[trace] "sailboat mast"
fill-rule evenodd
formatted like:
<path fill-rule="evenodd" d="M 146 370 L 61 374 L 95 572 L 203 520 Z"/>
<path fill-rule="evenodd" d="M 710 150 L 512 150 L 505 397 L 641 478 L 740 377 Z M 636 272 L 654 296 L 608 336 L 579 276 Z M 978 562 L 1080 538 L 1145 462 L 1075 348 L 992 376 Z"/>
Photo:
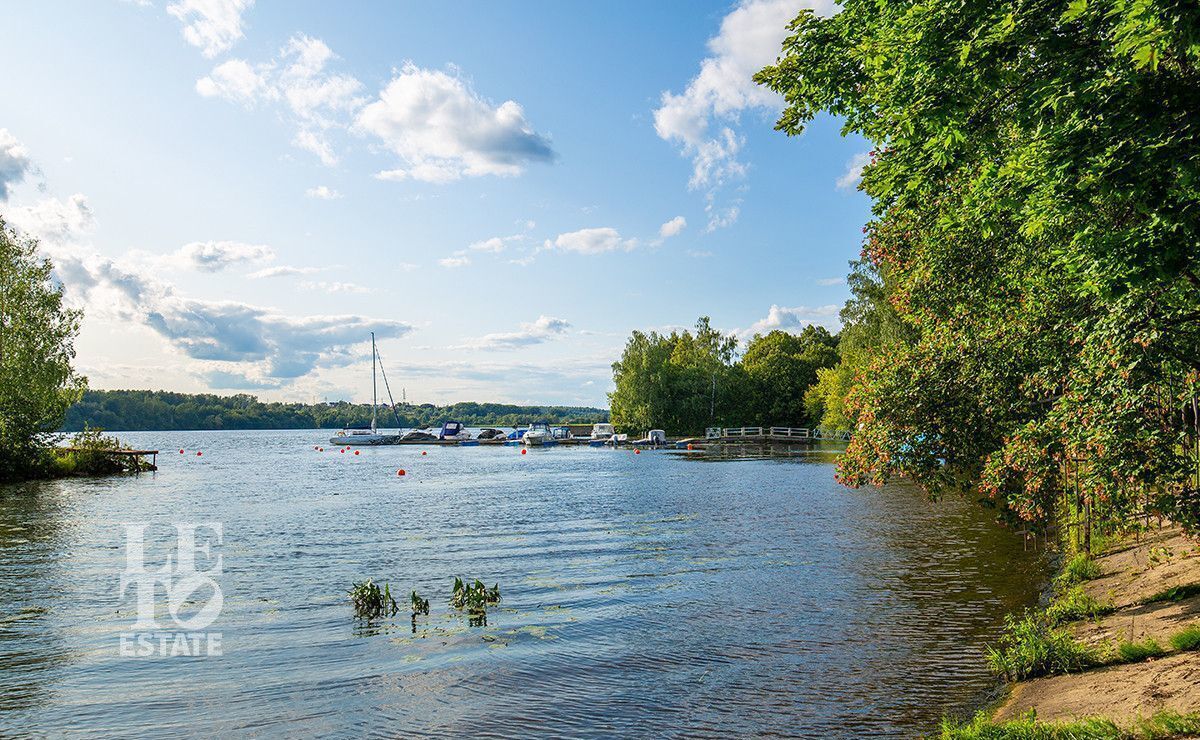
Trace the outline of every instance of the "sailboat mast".
<path fill-rule="evenodd" d="M 372 406 L 371 429 L 373 433 L 376 431 L 376 415 L 377 399 L 376 376 L 376 357 L 375 334 L 371 331 L 372 357 Z"/>

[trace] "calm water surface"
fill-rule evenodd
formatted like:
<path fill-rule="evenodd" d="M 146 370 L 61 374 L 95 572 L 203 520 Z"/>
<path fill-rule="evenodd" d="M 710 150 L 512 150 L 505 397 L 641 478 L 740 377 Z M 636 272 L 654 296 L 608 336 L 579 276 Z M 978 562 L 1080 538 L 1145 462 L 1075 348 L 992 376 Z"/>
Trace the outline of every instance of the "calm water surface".
<path fill-rule="evenodd" d="M 833 483 L 830 456 L 720 461 L 673 453 L 564 448 L 519 452 L 512 448 L 380 448 L 355 455 L 315 451 L 328 432 L 128 433 L 125 442 L 165 449 L 158 474 L 98 481 L 62 481 L 0 488 L 0 735 L 323 735 L 634 736 L 916 736 L 932 730 L 942 715 L 979 708 L 993 689 L 979 646 L 995 635 L 1004 614 L 1034 600 L 1046 566 L 976 506 L 951 500 L 932 505 L 908 487 L 852 492 Z M 129 658 L 119 656 L 118 637 L 136 617 L 132 595 L 120 599 L 126 522 L 150 522 L 147 566 L 160 565 L 174 522 L 211 522 L 224 525 L 223 610 L 210 629 L 223 635 L 222 657 Z M 355 622 L 344 592 L 352 582 L 368 577 L 431 597 L 433 612 L 412 625 L 407 613 L 369 629 Z M 446 604 L 455 574 L 500 584 L 504 602 L 489 612 L 486 626 L 472 626 Z"/>

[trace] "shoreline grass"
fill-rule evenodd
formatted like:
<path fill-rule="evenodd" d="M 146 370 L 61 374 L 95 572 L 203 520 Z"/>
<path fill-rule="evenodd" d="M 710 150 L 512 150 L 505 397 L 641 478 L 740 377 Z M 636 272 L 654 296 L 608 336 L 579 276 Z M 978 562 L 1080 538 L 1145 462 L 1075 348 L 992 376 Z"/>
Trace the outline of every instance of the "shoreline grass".
<path fill-rule="evenodd" d="M 1091 718 L 1069 722 L 1040 722 L 1032 711 L 1024 717 L 1004 722 L 993 721 L 982 711 L 969 721 L 943 720 L 940 730 L 941 740 L 1080 740 L 1084 738 L 1099 740 L 1164 740 L 1200 733 L 1200 714 L 1183 714 L 1169 710 L 1157 713 L 1147 718 L 1138 718 L 1126 728 L 1104 718 Z"/>

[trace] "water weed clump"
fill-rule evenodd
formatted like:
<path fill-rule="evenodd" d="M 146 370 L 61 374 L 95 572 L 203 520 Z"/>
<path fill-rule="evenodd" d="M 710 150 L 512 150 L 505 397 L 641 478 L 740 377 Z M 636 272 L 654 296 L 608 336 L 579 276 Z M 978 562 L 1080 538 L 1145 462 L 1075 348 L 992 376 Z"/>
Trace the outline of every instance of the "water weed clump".
<path fill-rule="evenodd" d="M 1018 619 L 1007 615 L 1005 630 L 1000 639 L 998 648 L 988 647 L 988 661 L 993 672 L 1011 680 L 1015 680 L 1082 670 L 1099 662 L 1096 650 L 1075 640 L 1065 629 L 1056 629 L 1043 618 L 1028 612 Z"/>
<path fill-rule="evenodd" d="M 1095 620 L 1102 616 L 1112 613 L 1116 608 L 1111 604 L 1103 604 L 1085 592 L 1081 586 L 1076 585 L 1068 588 L 1048 606 L 1045 613 L 1047 619 L 1051 625 L 1060 625 L 1068 622 L 1086 619 Z"/>
<path fill-rule="evenodd" d="M 1200 647 L 1200 624 L 1193 624 L 1174 634 L 1170 639 L 1171 646 L 1176 650 L 1181 651 L 1194 650 Z"/>
<path fill-rule="evenodd" d="M 456 577 L 454 582 L 450 605 L 455 608 L 474 613 L 480 613 L 485 612 L 488 605 L 500 603 L 501 599 L 498 584 L 489 589 L 477 579 L 472 583 L 467 583 Z"/>
<path fill-rule="evenodd" d="M 368 621 L 382 617 L 394 616 L 399 610 L 397 603 L 390 593 L 390 588 L 387 583 L 382 589 L 370 579 L 360 583 L 354 583 L 348 592 L 357 618 Z"/>
<path fill-rule="evenodd" d="M 1167 652 L 1154 638 L 1148 638 L 1142 641 L 1123 641 L 1116 646 L 1116 661 L 1123 663 L 1131 663 L 1140 662 L 1152 658 L 1162 657 Z"/>
<path fill-rule="evenodd" d="M 430 600 L 421 598 L 415 590 L 411 594 L 411 610 L 414 617 L 419 614 L 422 615 L 428 615 L 430 611 Z"/>
<path fill-rule="evenodd" d="M 1121 727 L 1107 719 L 1092 718 L 1062 723 L 1039 722 L 1032 711 L 1021 718 L 1004 722 L 992 721 L 984 711 L 979 713 L 969 722 L 957 722 L 949 719 L 943 720 L 941 727 L 941 740 L 1078 740 L 1085 737 L 1094 740 L 1164 740 L 1200 732 L 1200 714 L 1181 714 L 1171 711 L 1160 712 L 1148 718 L 1141 718 L 1128 727 Z"/>

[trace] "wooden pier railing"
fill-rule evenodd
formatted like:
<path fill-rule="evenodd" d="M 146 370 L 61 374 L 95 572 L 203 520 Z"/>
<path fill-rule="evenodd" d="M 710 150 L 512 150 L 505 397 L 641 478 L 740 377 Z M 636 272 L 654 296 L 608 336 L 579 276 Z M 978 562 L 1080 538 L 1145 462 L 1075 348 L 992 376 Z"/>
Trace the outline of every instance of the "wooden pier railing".
<path fill-rule="evenodd" d="M 801 440 L 831 440 L 848 441 L 853 434 L 847 430 L 833 430 L 821 428 L 766 427 L 757 426 L 753 427 L 735 427 L 731 428 L 713 427 L 706 429 L 706 440 L 723 441 L 778 441 Z"/>

